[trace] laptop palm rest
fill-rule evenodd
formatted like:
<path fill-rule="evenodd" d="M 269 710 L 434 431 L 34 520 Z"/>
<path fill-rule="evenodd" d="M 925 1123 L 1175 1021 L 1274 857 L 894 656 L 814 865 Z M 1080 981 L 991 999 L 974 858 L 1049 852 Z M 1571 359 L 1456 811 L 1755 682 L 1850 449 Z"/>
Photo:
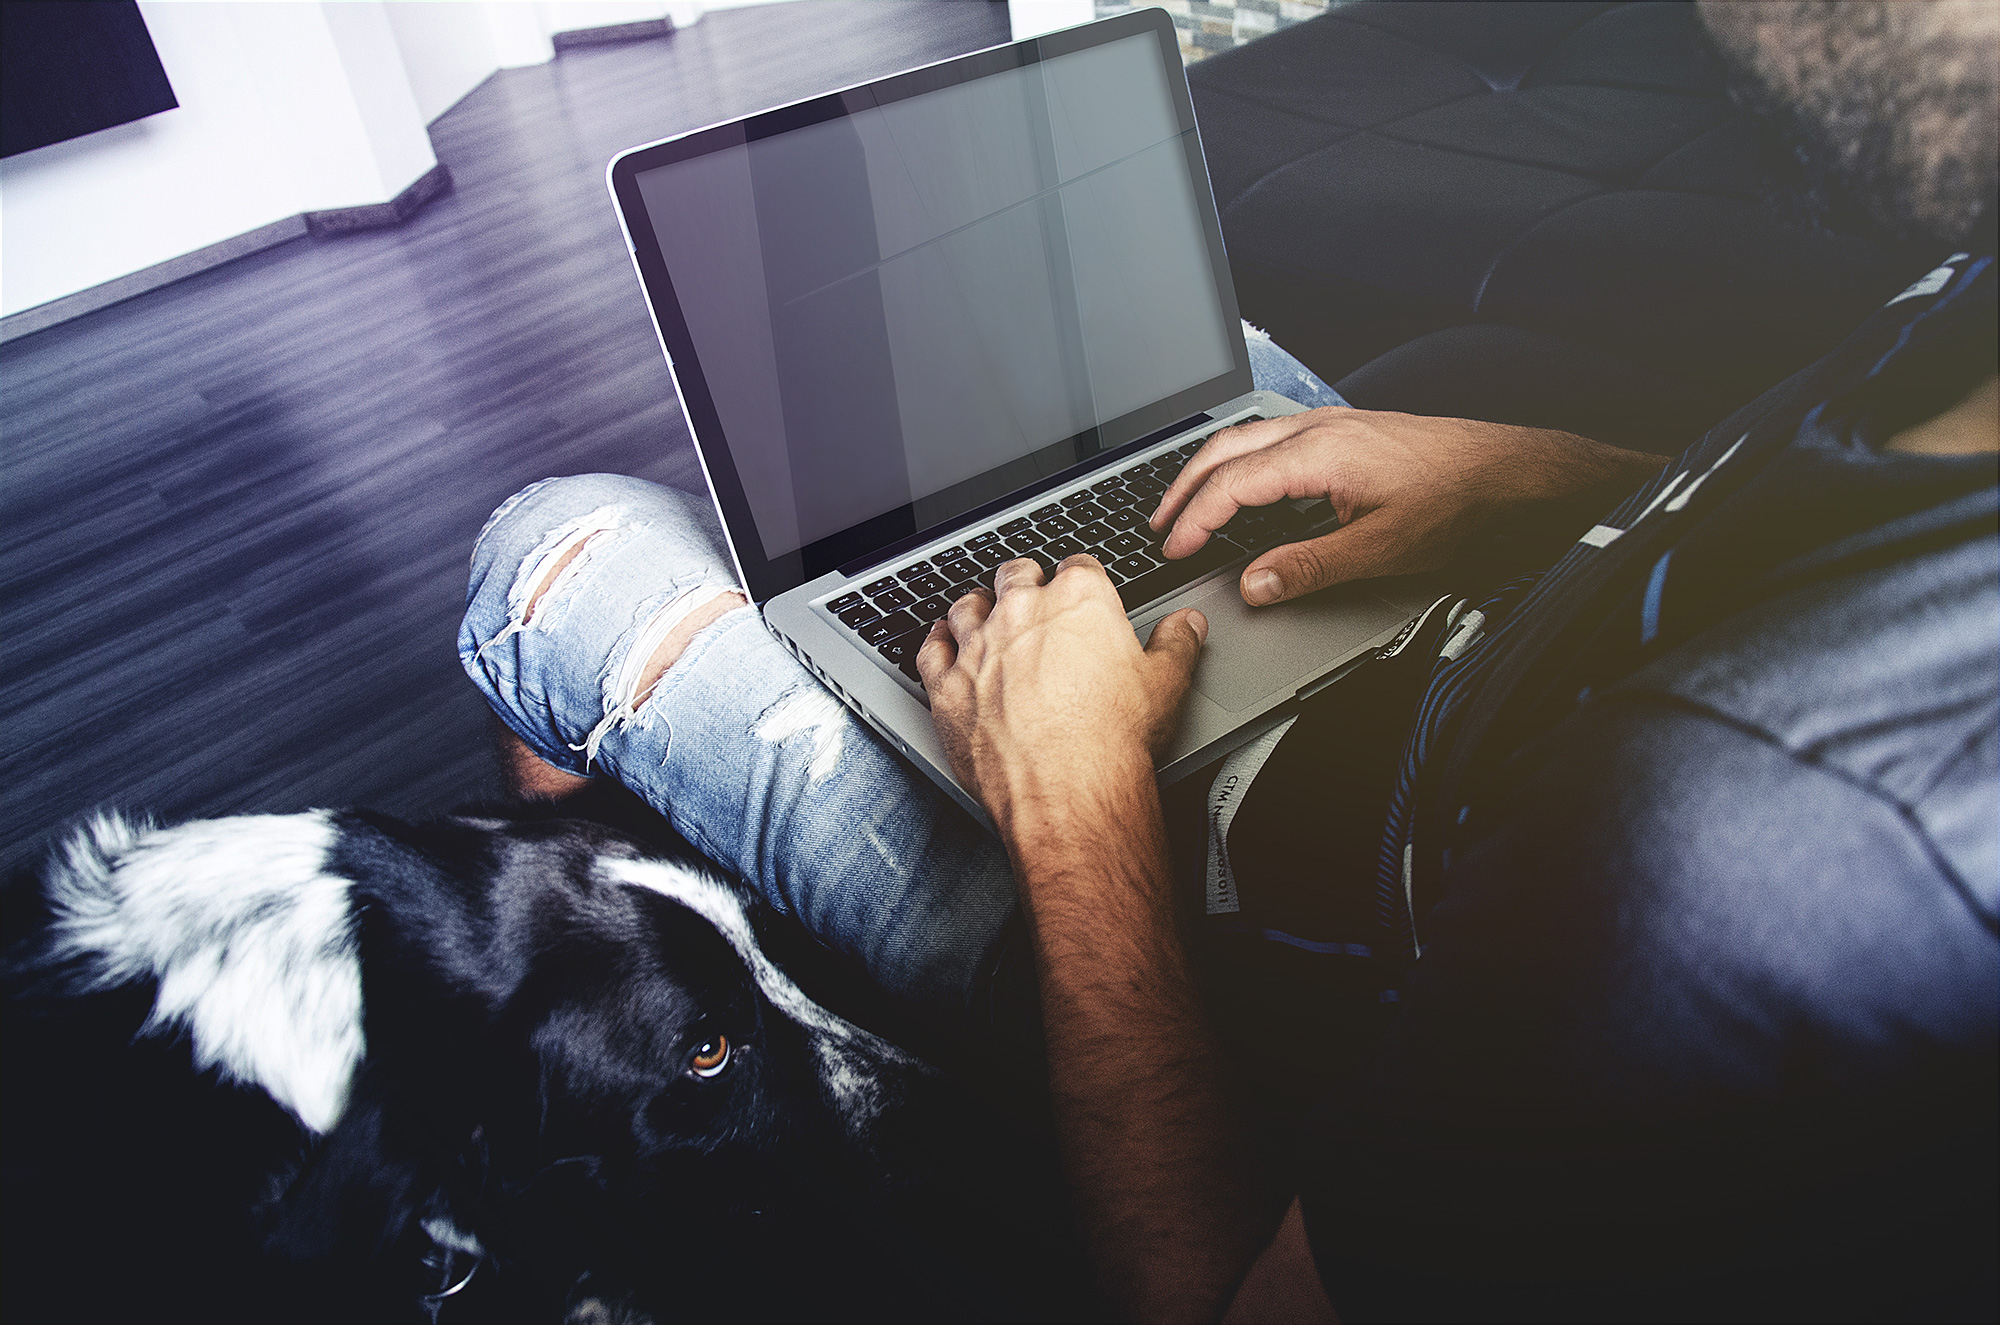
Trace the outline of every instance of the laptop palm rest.
<path fill-rule="evenodd" d="M 1390 603 L 1365 583 L 1338 586 L 1279 605 L 1253 608 L 1243 602 L 1235 576 L 1223 576 L 1172 606 L 1200 608 L 1210 621 L 1210 633 L 1194 677 L 1194 689 L 1228 712 L 1239 713 L 1264 705 L 1276 694 L 1288 699 L 1304 685 L 1386 632 L 1397 630 L 1412 614 L 1408 608 Z"/>

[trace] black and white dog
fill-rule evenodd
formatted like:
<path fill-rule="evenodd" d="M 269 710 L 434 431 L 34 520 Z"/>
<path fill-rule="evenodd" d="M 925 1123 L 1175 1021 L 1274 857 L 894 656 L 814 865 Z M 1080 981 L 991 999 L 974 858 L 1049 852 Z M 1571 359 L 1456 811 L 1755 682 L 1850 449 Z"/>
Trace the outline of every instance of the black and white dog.
<path fill-rule="evenodd" d="M 102 815 L 71 839 L 43 878 L 37 911 L 10 964 L 7 1037 L 8 1277 L 54 1276 L 39 1310 L 249 1318 L 791 1318 L 924 1314 L 936 1298 L 881 1291 L 919 1250 L 910 1200 L 946 1109 L 926 1106 L 936 1075 L 912 1056 L 816 1003 L 764 953 L 764 918 L 740 888 L 686 851 L 531 812 L 456 816 L 415 826 L 363 811 L 250 816 L 159 828 Z M 24 1246 L 43 1246 L 44 1264 L 18 1265 Z"/>

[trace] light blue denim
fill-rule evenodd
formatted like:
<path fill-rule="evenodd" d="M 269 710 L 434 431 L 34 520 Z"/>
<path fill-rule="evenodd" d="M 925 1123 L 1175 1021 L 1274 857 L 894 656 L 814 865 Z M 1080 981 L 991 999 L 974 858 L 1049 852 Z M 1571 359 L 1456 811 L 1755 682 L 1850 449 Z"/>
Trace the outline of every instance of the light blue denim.
<path fill-rule="evenodd" d="M 765 627 L 754 608 L 737 608 L 699 632 L 645 701 L 629 708 L 634 667 L 650 656 L 673 613 L 737 585 L 727 553 L 715 545 L 699 499 L 628 476 L 593 474 L 540 481 L 502 504 L 477 539 L 459 648 L 463 665 L 502 721 L 548 764 L 571 773 L 613 776 L 657 809 L 699 850 L 746 881 L 776 909 L 797 917 L 821 942 L 859 962 L 888 993 L 945 1015 L 982 1019 L 1016 899 L 1002 846 L 832 697 Z M 1262 334 L 1245 326 L 1255 384 L 1311 406 L 1346 404 L 1333 390 Z M 552 581 L 549 573 L 572 550 L 576 555 Z"/>

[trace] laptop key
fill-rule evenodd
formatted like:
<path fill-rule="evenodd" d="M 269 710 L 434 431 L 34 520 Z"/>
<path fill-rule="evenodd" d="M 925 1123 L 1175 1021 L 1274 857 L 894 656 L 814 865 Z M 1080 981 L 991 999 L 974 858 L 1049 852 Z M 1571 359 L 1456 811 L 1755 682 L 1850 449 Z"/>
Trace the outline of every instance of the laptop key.
<path fill-rule="evenodd" d="M 930 631 L 927 625 L 881 642 L 877 646 L 877 650 L 883 657 L 903 670 L 914 679 L 919 679 L 915 669 L 916 658 Z"/>
<path fill-rule="evenodd" d="M 1143 554 L 1133 553 L 1114 560 L 1108 567 L 1126 579 L 1135 578 L 1144 574 L 1159 564 Z"/>
<path fill-rule="evenodd" d="M 1059 516 L 1039 522 L 1035 527 L 1036 531 L 1046 537 L 1053 538 L 1073 533 L 1077 527 L 1074 522 Z"/>
<path fill-rule="evenodd" d="M 1032 511 L 1028 518 L 1038 522 L 1061 515 L 1061 507 L 1056 504 L 1050 504 Z"/>
<path fill-rule="evenodd" d="M 872 601 L 877 608 L 885 612 L 909 606 L 916 601 L 916 596 L 904 588 L 899 587 L 877 595 Z"/>
<path fill-rule="evenodd" d="M 968 559 L 961 557 L 939 566 L 939 572 L 954 581 L 975 580 L 980 569 L 979 565 Z"/>
<path fill-rule="evenodd" d="M 1008 538 L 1005 545 L 1017 555 L 1025 554 L 1044 545 L 1048 539 L 1032 529 L 1016 533 Z"/>
<path fill-rule="evenodd" d="M 1024 516 L 1007 522 L 998 527 L 998 532 L 1004 536 L 1017 534 L 1030 528 L 1032 523 L 1030 518 Z"/>
<path fill-rule="evenodd" d="M 1147 525 L 1149 512 L 1130 506 L 1110 512 L 1105 519 L 1104 523 L 1117 530 L 1131 530 Z"/>
<path fill-rule="evenodd" d="M 1003 546 L 988 546 L 977 549 L 973 554 L 973 559 L 985 567 L 995 567 L 1011 559 L 1013 554 Z"/>
<path fill-rule="evenodd" d="M 1142 476 L 1128 480 L 1127 487 L 1141 502 L 1156 501 L 1166 490 L 1165 485 L 1153 478 Z"/>
<path fill-rule="evenodd" d="M 996 532 L 987 532 L 968 539 L 965 545 L 968 549 L 976 552 L 981 549 L 991 546 L 1000 540 L 1000 534 Z"/>
<path fill-rule="evenodd" d="M 1089 553 L 1090 549 L 1084 544 L 1071 537 L 1064 536 L 1053 539 L 1039 551 L 1057 563 L 1064 559 L 1074 555 Z"/>
<path fill-rule="evenodd" d="M 900 580 L 907 581 L 930 572 L 932 568 L 929 561 L 919 561 L 898 571 L 896 577 Z"/>
<path fill-rule="evenodd" d="M 929 623 L 948 615 L 950 602 L 942 596 L 932 596 L 919 601 L 909 610 L 920 622 Z"/>
<path fill-rule="evenodd" d="M 1241 552 L 1224 540 L 1212 539 L 1188 558 L 1168 562 L 1133 578 L 1118 587 L 1121 600 L 1129 611 L 1136 610 L 1226 564 L 1240 556 Z"/>
<path fill-rule="evenodd" d="M 946 577 L 934 571 L 914 578 L 909 583 L 909 587 L 912 592 L 926 597 L 944 593 L 950 582 Z"/>
<path fill-rule="evenodd" d="M 873 606 L 864 602 L 836 614 L 839 620 L 848 627 L 857 629 L 878 618 L 880 614 Z"/>
<path fill-rule="evenodd" d="M 951 562 L 965 557 L 966 551 L 963 547 L 954 545 L 939 550 L 933 554 L 931 559 L 935 567 L 942 570 Z"/>
<path fill-rule="evenodd" d="M 883 578 L 864 586 L 862 592 L 872 597 L 893 588 L 897 587 L 898 582 L 896 578 L 892 576 Z"/>
<path fill-rule="evenodd" d="M 863 602 L 863 595 L 858 591 L 854 591 L 832 600 L 826 605 L 828 610 L 837 615 L 846 610 Z"/>
<path fill-rule="evenodd" d="M 1138 499 L 1122 485 L 1122 479 L 1119 486 L 1098 494 L 1097 503 L 1107 511 L 1114 511 L 1133 505 Z"/>
<path fill-rule="evenodd" d="M 1095 547 L 1101 546 L 1113 536 L 1114 530 L 1105 523 L 1093 522 L 1082 527 L 1075 533 L 1074 537 L 1088 546 Z"/>
<path fill-rule="evenodd" d="M 864 624 L 858 632 L 865 643 L 877 645 L 900 634 L 915 629 L 919 624 L 914 616 L 906 611 L 897 611 L 877 621 Z"/>
<path fill-rule="evenodd" d="M 1107 512 L 1105 508 L 1094 501 L 1079 504 L 1067 509 L 1067 517 L 1080 523 L 1102 519 Z"/>
<path fill-rule="evenodd" d="M 1092 494 L 1087 491 L 1070 494 L 1060 499 L 1059 503 L 1067 514 L 1068 509 L 1089 501 Z"/>
<path fill-rule="evenodd" d="M 1091 485 L 1091 490 L 1096 493 L 1102 494 L 1110 491 L 1120 486 L 1121 480 L 1115 476 L 1098 481 Z"/>
<path fill-rule="evenodd" d="M 1124 557 L 1143 550 L 1149 546 L 1147 540 L 1130 533 L 1117 533 L 1104 543 L 1105 549 L 1116 557 Z"/>

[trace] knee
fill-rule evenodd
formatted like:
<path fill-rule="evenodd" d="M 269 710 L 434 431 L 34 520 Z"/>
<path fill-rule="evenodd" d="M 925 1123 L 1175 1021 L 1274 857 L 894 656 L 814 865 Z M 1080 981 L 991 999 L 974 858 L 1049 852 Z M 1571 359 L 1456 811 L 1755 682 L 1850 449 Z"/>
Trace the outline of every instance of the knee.
<path fill-rule="evenodd" d="M 613 529 L 633 519 L 636 513 L 660 501 L 666 494 L 656 485 L 624 475 L 590 474 L 542 479 L 508 498 L 490 515 L 473 542 L 472 556 L 475 588 L 483 568 L 517 562 L 522 555 L 551 536 L 559 536 L 569 526 L 594 525 Z"/>
<path fill-rule="evenodd" d="M 477 538 L 459 648 L 462 665 L 490 702 L 543 759 L 568 767 L 558 752 L 566 745 L 591 757 L 608 730 L 635 717 L 695 634 L 745 602 L 725 566 L 700 535 L 690 500 L 670 490 L 622 475 L 589 475 L 542 481 L 501 505 Z"/>

